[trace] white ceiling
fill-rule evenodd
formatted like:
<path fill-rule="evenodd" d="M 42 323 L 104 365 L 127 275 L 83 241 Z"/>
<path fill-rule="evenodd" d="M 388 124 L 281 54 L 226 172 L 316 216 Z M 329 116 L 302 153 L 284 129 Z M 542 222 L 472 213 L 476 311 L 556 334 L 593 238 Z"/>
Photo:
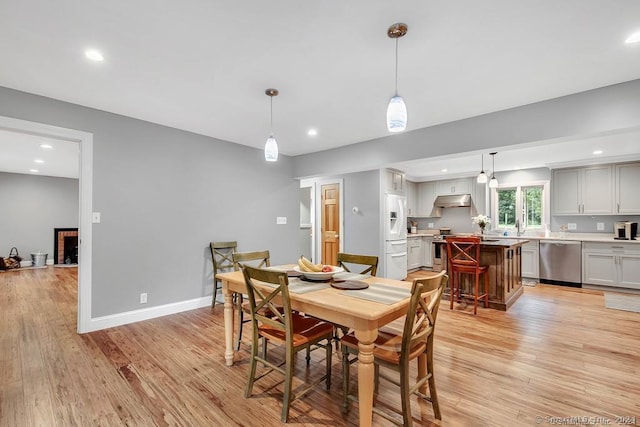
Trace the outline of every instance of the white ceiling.
<path fill-rule="evenodd" d="M 290 0 L 259 1 L 185 0 L 180 2 L 143 0 L 84 1 L 6 0 L 0 14 L 0 85 L 198 133 L 262 149 L 269 132 L 269 99 L 263 91 L 271 86 L 281 90 L 273 102 L 275 134 L 282 154 L 295 155 L 319 151 L 388 135 L 385 124 L 386 105 L 394 90 L 395 42 L 386 36 L 388 25 L 404 21 L 410 29 L 399 42 L 399 93 L 404 96 L 409 112 L 409 131 L 424 127 L 640 78 L 640 45 L 624 45 L 625 38 L 640 28 L 640 2 L 633 0 L 454 0 L 408 1 L 368 0 L 305 2 Z M 106 61 L 93 64 L 83 56 L 86 48 L 101 49 Z M 496 167 L 506 163 L 506 153 L 496 155 Z M 319 130 L 316 137 L 306 135 L 309 127 Z M 531 153 L 515 157 L 528 160 Z M 481 163 L 477 152 L 472 163 Z"/>

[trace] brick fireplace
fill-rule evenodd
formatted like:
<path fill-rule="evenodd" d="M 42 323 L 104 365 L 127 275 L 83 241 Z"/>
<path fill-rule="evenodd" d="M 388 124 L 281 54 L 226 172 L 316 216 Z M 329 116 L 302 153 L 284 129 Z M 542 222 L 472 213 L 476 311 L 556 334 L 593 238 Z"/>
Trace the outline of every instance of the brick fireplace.
<path fill-rule="evenodd" d="M 78 228 L 54 228 L 54 264 L 77 264 L 78 260 Z"/>

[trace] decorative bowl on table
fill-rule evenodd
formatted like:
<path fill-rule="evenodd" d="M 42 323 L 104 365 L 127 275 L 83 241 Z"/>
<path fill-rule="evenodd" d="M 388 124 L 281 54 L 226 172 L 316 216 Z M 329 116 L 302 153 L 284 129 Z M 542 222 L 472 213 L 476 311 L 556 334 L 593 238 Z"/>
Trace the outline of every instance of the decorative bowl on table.
<path fill-rule="evenodd" d="M 313 272 L 305 271 L 301 270 L 299 266 L 294 266 L 294 270 L 302 274 L 306 278 L 310 280 L 319 281 L 327 281 L 331 279 L 335 273 L 339 273 L 344 271 L 344 269 L 340 267 L 336 266 L 329 266 L 333 269 L 331 271 L 321 272 Z"/>

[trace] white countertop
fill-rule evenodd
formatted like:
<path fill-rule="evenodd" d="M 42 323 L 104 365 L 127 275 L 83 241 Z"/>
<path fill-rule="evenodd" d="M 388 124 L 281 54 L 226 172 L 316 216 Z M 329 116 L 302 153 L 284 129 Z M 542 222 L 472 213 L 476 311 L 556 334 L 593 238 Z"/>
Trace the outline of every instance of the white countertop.
<path fill-rule="evenodd" d="M 524 234 L 520 236 L 508 235 L 510 236 L 505 236 L 498 234 L 489 234 L 492 238 L 511 239 L 546 240 L 562 240 L 573 241 L 594 242 L 615 243 L 640 244 L 640 240 L 615 240 L 613 234 L 609 233 L 593 233 L 553 232 L 548 235 L 549 236 L 531 234 L 533 235 Z"/>
<path fill-rule="evenodd" d="M 633 240 L 618 240 L 614 238 L 612 233 L 598 233 L 552 232 L 547 236 L 532 233 L 519 236 L 488 233 L 486 237 L 502 239 L 516 239 L 539 240 L 563 240 L 572 241 L 597 242 L 627 244 L 640 244 L 640 238 Z M 420 230 L 418 230 L 418 233 L 408 233 L 406 238 L 415 238 L 441 236 L 437 230 L 432 232 Z"/>

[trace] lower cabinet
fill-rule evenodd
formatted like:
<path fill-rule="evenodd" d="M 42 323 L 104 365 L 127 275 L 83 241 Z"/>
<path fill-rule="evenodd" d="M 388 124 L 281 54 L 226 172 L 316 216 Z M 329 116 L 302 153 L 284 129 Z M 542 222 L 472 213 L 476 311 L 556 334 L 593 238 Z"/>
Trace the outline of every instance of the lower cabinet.
<path fill-rule="evenodd" d="M 422 237 L 411 237 L 407 239 L 407 252 L 408 250 L 407 259 L 407 269 L 413 269 L 419 268 L 422 266 L 423 256 L 423 252 Z"/>
<path fill-rule="evenodd" d="M 586 284 L 637 289 L 640 289 L 640 245 L 634 244 L 619 244 L 597 243 L 584 242 L 583 245 L 583 261 L 582 282 Z"/>
<path fill-rule="evenodd" d="M 423 251 L 423 258 L 422 265 L 426 267 L 433 267 L 433 237 L 422 237 Z"/>
<path fill-rule="evenodd" d="M 539 279 L 539 240 L 532 240 L 522 246 L 521 254 L 522 266 L 522 276 L 528 278 Z"/>

